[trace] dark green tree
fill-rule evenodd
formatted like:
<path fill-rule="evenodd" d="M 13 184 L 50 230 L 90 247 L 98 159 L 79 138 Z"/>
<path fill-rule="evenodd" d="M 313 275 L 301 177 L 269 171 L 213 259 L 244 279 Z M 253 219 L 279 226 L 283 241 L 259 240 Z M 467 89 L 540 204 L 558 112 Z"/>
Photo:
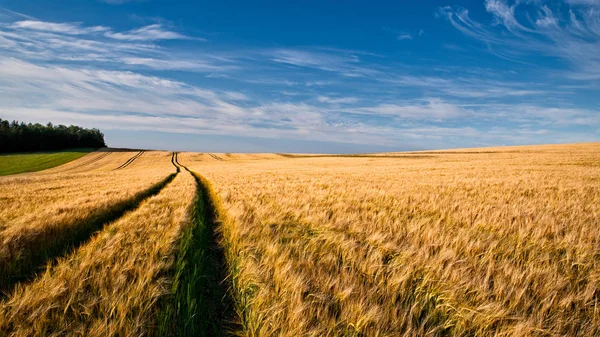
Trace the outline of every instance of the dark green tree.
<path fill-rule="evenodd" d="M 70 126 L 60 125 L 56 126 L 51 123 L 44 125 L 38 123 L 34 124 L 30 123 L 28 124 L 0 119 L 0 153 L 19 152 L 42 151 L 59 150 L 73 148 L 95 148 L 106 147 L 103 133 L 97 129 L 87 129 L 72 125 Z"/>

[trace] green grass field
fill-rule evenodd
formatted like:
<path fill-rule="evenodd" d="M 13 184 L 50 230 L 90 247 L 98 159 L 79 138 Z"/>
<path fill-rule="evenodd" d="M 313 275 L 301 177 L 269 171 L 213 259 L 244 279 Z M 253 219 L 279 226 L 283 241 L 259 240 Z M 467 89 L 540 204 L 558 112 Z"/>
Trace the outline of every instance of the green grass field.
<path fill-rule="evenodd" d="M 58 166 L 79 158 L 94 150 L 95 149 L 76 149 L 60 151 L 48 152 L 25 153 L 11 154 L 6 154 L 0 155 L 0 176 L 22 173 L 38 171 Z"/>

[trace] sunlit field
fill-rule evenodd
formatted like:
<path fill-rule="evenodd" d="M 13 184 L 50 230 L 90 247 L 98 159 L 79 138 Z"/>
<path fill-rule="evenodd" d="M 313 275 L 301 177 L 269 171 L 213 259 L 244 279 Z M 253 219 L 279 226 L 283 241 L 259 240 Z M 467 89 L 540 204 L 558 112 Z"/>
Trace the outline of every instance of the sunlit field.
<path fill-rule="evenodd" d="M 600 144 L 576 145 L 502 148 L 385 155 L 381 158 L 318 157 L 312 158 L 288 156 L 279 159 L 261 160 L 248 156 L 220 156 L 220 160 L 197 154 L 182 154 L 179 160 L 207 178 L 221 202 L 223 223 L 220 229 L 232 280 L 236 310 L 242 324 L 243 336 L 343 336 L 369 336 L 428 335 L 465 336 L 600 335 Z"/>
<path fill-rule="evenodd" d="M 69 163 L 39 172 L 0 177 L 0 266 L 1 270 L 0 329 L 1 336 L 216 336 L 525 336 L 600 335 L 600 143 L 516 147 L 344 156 L 325 155 L 181 153 L 105 149 L 91 153 Z"/>

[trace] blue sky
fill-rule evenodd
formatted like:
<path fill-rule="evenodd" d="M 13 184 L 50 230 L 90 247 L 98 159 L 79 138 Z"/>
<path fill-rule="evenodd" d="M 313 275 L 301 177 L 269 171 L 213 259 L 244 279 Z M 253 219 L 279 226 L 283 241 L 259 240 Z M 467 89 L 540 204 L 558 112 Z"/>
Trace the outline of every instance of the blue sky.
<path fill-rule="evenodd" d="M 600 0 L 521 1 L 354 1 L 250 2 L 246 1 L 210 2 L 165 0 L 128 1 L 122 0 L 91 1 L 79 0 L 44 1 L 0 0 L 0 118 L 82 125 L 102 129 L 110 146 L 222 152 L 365 152 L 546 143 L 600 141 Z"/>

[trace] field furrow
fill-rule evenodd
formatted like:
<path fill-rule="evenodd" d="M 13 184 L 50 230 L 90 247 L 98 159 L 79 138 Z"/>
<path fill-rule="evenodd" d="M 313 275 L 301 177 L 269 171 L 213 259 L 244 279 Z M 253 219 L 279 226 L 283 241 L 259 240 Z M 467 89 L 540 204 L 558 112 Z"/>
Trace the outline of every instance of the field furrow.
<path fill-rule="evenodd" d="M 59 259 L 56 265 L 31 284 L 18 288 L 7 301 L 0 306 L 0 334 L 10 336 L 127 336 L 158 335 L 161 328 L 160 317 L 165 317 L 161 305 L 172 293 L 174 264 L 181 236 L 192 224 L 197 188 L 192 174 L 182 170 L 160 193 L 145 200 L 135 209 L 107 226 L 87 243 L 65 258 Z"/>
<path fill-rule="evenodd" d="M 135 172 L 118 171 L 119 173 L 98 171 L 87 173 L 40 175 L 23 175 L 16 177 L 5 177 L 0 180 L 0 186 L 4 187 L 0 193 L 0 285 L 4 293 L 9 293 L 14 285 L 33 276 L 45 262 L 63 254 L 73 247 L 85 242 L 93 232 L 101 228 L 104 224 L 117 218 L 140 203 L 144 199 L 155 194 L 172 179 L 174 167 L 170 160 L 171 154 L 164 152 L 156 152 L 144 157 L 149 160 L 145 165 L 141 164 Z"/>

